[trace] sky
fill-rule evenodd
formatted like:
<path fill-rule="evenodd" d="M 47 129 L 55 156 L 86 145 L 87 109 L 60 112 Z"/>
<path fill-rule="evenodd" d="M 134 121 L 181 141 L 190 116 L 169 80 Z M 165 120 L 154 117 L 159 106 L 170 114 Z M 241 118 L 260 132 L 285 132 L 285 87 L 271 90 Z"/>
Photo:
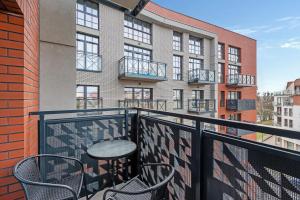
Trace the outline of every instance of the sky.
<path fill-rule="evenodd" d="M 279 91 L 284 89 L 287 81 L 292 81 L 300 77 L 300 0 L 151 0 L 165 7 L 202 20 L 228 29 L 248 36 L 257 40 L 257 70 L 258 92 L 270 92 Z"/>

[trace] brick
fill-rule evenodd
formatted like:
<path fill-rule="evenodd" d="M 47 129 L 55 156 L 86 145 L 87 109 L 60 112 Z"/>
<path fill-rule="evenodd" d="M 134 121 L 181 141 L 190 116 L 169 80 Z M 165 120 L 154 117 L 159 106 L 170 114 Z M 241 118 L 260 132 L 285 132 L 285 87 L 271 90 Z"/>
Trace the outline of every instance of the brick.
<path fill-rule="evenodd" d="M 20 141 L 24 140 L 24 134 L 22 133 L 19 133 L 15 134 L 10 134 L 9 137 L 9 141 L 12 142 L 16 141 Z"/>
<path fill-rule="evenodd" d="M 24 97 L 23 92 L 0 92 L 0 99 L 23 99 Z M 22 85 L 19 86 L 22 87 Z"/>
<path fill-rule="evenodd" d="M 6 126 L 1 126 L 0 129 L 0 134 L 6 134 L 15 133 L 19 133 L 24 131 L 24 129 L 23 125 L 10 125 Z M 1 148 L 0 150 L 1 152 Z"/>
<path fill-rule="evenodd" d="M 22 67 L 17 67 L 12 66 L 8 67 L 8 73 L 11 74 L 18 74 L 23 75 L 24 73 L 24 68 Z"/>
<path fill-rule="evenodd" d="M 21 25 L 19 26 L 24 26 L 24 19 L 20 17 L 14 16 L 8 16 L 8 22 L 12 24 Z"/>
<path fill-rule="evenodd" d="M 20 142 L 16 142 L 6 143 L 0 144 L 0 152 L 13 150 L 20 149 L 20 147 L 23 147 L 24 143 L 23 141 L 18 141 Z"/>
<path fill-rule="evenodd" d="M 6 48 L 0 48 L 0 56 L 7 56 L 8 54 L 8 52 Z"/>
<path fill-rule="evenodd" d="M 8 125 L 8 119 L 6 118 L 0 118 L 0 126 L 7 125 Z M 0 108 L 1 108 L 1 107 L 0 106 Z"/>
<path fill-rule="evenodd" d="M 22 191 L 16 191 L 16 192 L 5 194 L 7 195 L 0 196 L 0 199 L 3 200 L 10 200 L 22 198 L 24 197 L 24 192 Z"/>
<path fill-rule="evenodd" d="M 0 14 L 0 21 L 3 22 L 8 22 L 8 18 L 7 14 L 1 13 Z"/>
<path fill-rule="evenodd" d="M 10 40 L 22 42 L 24 42 L 24 35 L 22 34 L 10 32 L 9 31 L 8 38 Z"/>
<path fill-rule="evenodd" d="M 8 152 L 0 152 L 0 163 L 1 161 L 1 160 L 5 160 L 9 158 L 9 156 Z"/>
<path fill-rule="evenodd" d="M 9 177 L 4 177 L 0 179 L 0 186 L 2 186 L 15 183 L 18 181 L 12 176 L 7 176 Z"/>
<path fill-rule="evenodd" d="M 8 39 L 8 32 L 0 30 L 0 39 Z"/>
<path fill-rule="evenodd" d="M 2 187 L 0 187 L 0 195 L 2 195 L 8 192 L 8 187 L 6 186 Z"/>
<path fill-rule="evenodd" d="M 10 159 L 15 158 L 25 157 L 24 156 L 24 149 L 18 149 L 20 150 L 16 150 L 8 152 L 8 156 Z"/>
<path fill-rule="evenodd" d="M 6 74 L 8 71 L 8 67 L 3 65 L 0 65 L 0 73 L 2 74 Z"/>
<path fill-rule="evenodd" d="M 8 118 L 8 124 L 13 125 L 20 124 L 24 124 L 24 117 L 10 117 L 12 118 Z"/>
<path fill-rule="evenodd" d="M 6 108 L 8 108 L 8 101 L 6 100 L 0 100 L 0 107 L 1 109 Z M 0 117 L 0 119 L 1 119 L 1 118 Z M 1 123 L 0 122 L 0 124 L 1 124 Z"/>
<path fill-rule="evenodd" d="M 0 167 L 0 178 L 5 177 L 12 175 L 13 171 L 12 173 L 12 168 L 8 168 L 2 169 Z"/>
<path fill-rule="evenodd" d="M 8 49 L 8 56 L 11 57 L 24 58 L 24 52 L 21 50 Z"/>
<path fill-rule="evenodd" d="M 23 81 L 23 77 L 19 75 L 14 75 L 4 74 L 0 74 L 0 80 L 3 82 L 18 82 L 22 83 Z"/>
<path fill-rule="evenodd" d="M 8 142 L 8 136 L 6 135 L 0 135 L 0 143 L 4 143 Z"/>
<path fill-rule="evenodd" d="M 23 105 L 28 101 L 20 100 L 9 100 L 8 103 L 8 108 L 22 108 L 26 105 Z"/>
<path fill-rule="evenodd" d="M 19 33 L 24 33 L 24 29 L 23 27 L 12 24 L 7 23 L 3 22 L 0 22 L 0 24 L 1 30 L 14 32 Z"/>
<path fill-rule="evenodd" d="M 22 189 L 22 186 L 18 183 L 14 184 L 8 186 L 9 192 L 14 192 Z"/>
<path fill-rule="evenodd" d="M 24 46 L 22 42 L 13 41 L 9 40 L 6 40 L 0 39 L 0 47 L 14 49 L 18 49 L 23 50 L 24 48 Z"/>

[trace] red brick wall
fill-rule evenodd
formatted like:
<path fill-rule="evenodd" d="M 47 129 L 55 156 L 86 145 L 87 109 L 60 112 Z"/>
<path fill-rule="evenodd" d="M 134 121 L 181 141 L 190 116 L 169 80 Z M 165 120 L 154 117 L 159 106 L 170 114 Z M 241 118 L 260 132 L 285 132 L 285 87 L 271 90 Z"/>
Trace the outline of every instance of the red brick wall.
<path fill-rule="evenodd" d="M 12 175 L 12 168 L 19 160 L 29 155 L 37 153 L 37 120 L 29 116 L 29 112 L 38 110 L 38 90 L 39 86 L 38 81 L 39 68 L 38 49 L 39 45 L 38 0 L 2 0 L 1 2 L 5 5 L 6 10 L 0 10 L 0 200 L 7 200 L 23 198 L 23 190 Z"/>

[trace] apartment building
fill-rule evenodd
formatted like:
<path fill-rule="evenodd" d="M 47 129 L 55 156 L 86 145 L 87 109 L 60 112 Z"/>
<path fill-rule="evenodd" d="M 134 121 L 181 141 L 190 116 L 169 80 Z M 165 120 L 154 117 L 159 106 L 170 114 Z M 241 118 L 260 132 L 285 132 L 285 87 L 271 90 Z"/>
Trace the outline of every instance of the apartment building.
<path fill-rule="evenodd" d="M 64 108 L 77 109 L 108 107 L 122 107 L 139 106 L 148 108 L 203 115 L 252 122 L 256 121 L 255 101 L 256 95 L 256 41 L 244 36 L 161 7 L 155 3 L 149 2 L 141 13 L 136 17 L 129 15 L 122 9 L 105 1 L 77 0 L 69 0 L 63 2 L 41 1 L 41 66 L 41 110 L 58 109 Z M 239 134 L 237 130 L 230 130 L 235 134 Z"/>
<path fill-rule="evenodd" d="M 300 79 L 296 79 L 295 81 L 288 82 L 285 91 L 275 93 L 274 100 L 274 118 L 273 122 L 274 126 L 277 126 L 286 129 L 296 130 L 300 130 Z M 275 144 L 282 147 L 300 151 L 300 143 L 298 140 L 288 139 L 289 138 L 275 137 Z"/>

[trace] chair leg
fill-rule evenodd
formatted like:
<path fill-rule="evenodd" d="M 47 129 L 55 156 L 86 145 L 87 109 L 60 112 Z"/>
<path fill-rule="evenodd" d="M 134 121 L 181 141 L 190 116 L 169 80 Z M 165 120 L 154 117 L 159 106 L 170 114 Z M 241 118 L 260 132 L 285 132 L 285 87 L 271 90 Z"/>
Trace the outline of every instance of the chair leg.
<path fill-rule="evenodd" d="M 85 173 L 83 179 L 85 190 L 86 200 L 90 199 L 88 197 L 88 193 L 87 186 Z"/>

